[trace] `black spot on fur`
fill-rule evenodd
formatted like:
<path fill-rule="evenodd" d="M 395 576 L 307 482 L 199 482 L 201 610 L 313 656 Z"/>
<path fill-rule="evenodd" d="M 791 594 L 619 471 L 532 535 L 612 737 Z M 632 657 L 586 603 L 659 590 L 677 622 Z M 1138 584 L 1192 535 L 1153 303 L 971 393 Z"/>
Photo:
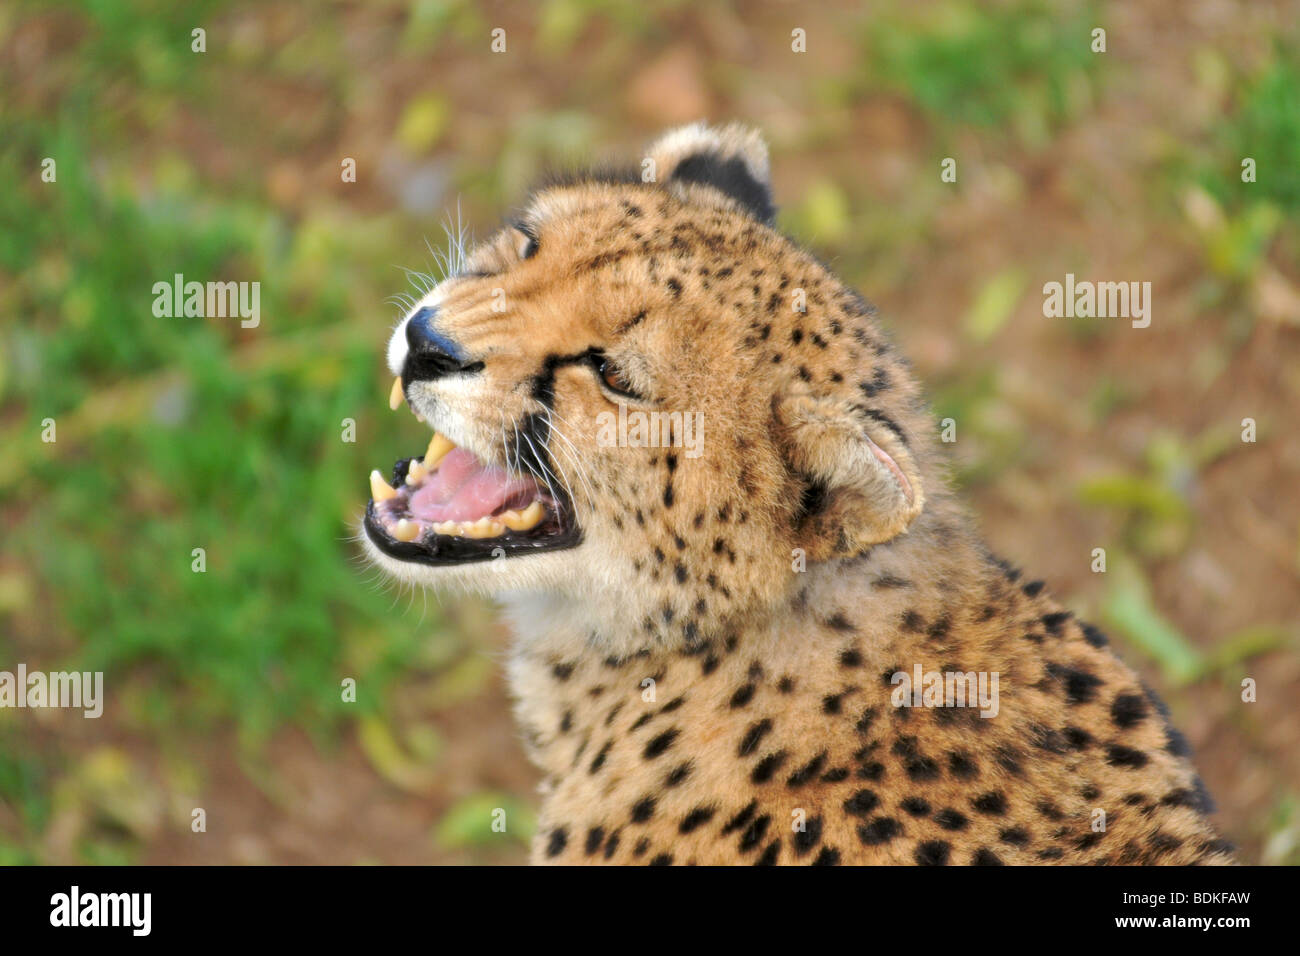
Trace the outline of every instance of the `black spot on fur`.
<path fill-rule="evenodd" d="M 1111 717 L 1116 726 L 1125 729 L 1131 728 L 1142 721 L 1148 714 L 1146 699 L 1138 694 L 1128 693 L 1118 695 L 1113 701 L 1110 711 Z"/>
<path fill-rule="evenodd" d="M 553 858 L 562 853 L 567 844 L 567 829 L 560 827 L 552 831 L 549 836 L 546 851 L 546 855 Z"/>
<path fill-rule="evenodd" d="M 837 849 L 829 847 L 823 847 L 814 861 L 812 865 L 819 866 L 829 866 L 838 865 L 840 858 L 840 854 Z"/>
<path fill-rule="evenodd" d="M 679 824 L 679 832 L 683 834 L 689 833 L 711 820 L 717 811 L 712 807 L 698 807 L 690 812 Z"/>
<path fill-rule="evenodd" d="M 742 834 L 739 846 L 740 852 L 747 852 L 757 846 L 763 838 L 771 821 L 770 815 L 763 815 L 752 822 Z"/>
<path fill-rule="evenodd" d="M 1081 627 L 1086 641 L 1095 648 L 1102 648 L 1107 646 L 1109 642 L 1107 636 L 1097 628 L 1091 624 L 1081 622 Z"/>
<path fill-rule="evenodd" d="M 721 832 L 725 835 L 741 828 L 745 826 L 753 816 L 757 809 L 757 801 L 751 801 L 748 805 L 736 814 L 723 828 Z"/>
<path fill-rule="evenodd" d="M 1063 732 L 1067 745 L 1072 749 L 1077 750 L 1081 750 L 1091 745 L 1093 738 L 1088 732 L 1080 728 L 1072 726 L 1067 726 Z"/>
<path fill-rule="evenodd" d="M 1037 802 L 1035 808 L 1039 814 L 1050 820 L 1058 822 L 1064 819 L 1064 815 L 1060 809 L 1052 801 L 1044 799 Z"/>
<path fill-rule="evenodd" d="M 972 779 L 980 774 L 978 767 L 966 752 L 956 751 L 949 754 L 948 759 L 950 772 L 959 779 Z"/>
<path fill-rule="evenodd" d="M 689 776 L 693 768 L 693 764 L 691 760 L 679 765 L 669 772 L 665 779 L 665 786 L 671 788 L 677 786 Z"/>
<path fill-rule="evenodd" d="M 866 708 L 862 713 L 855 725 L 856 732 L 863 734 L 868 733 L 877 712 L 875 708 Z"/>
<path fill-rule="evenodd" d="M 858 791 L 844 802 L 843 807 L 846 813 L 857 816 L 864 816 L 876 808 L 879 804 L 879 799 L 873 791 L 863 789 Z"/>
<path fill-rule="evenodd" d="M 1047 669 L 1049 674 L 1064 684 L 1067 702 L 1075 705 L 1089 702 L 1095 697 L 1096 688 L 1104 682 L 1089 671 L 1056 663 L 1049 663 Z"/>
<path fill-rule="evenodd" d="M 749 756 L 756 750 L 764 736 L 772 730 L 772 723 L 770 719 L 765 718 L 751 725 L 743 738 L 738 748 L 738 756 L 743 757 Z"/>
<path fill-rule="evenodd" d="M 1017 847 L 1025 847 L 1030 841 L 1030 835 L 1023 827 L 1014 827 L 1000 831 L 999 837 L 1001 841 Z"/>
<path fill-rule="evenodd" d="M 776 865 L 779 855 L 781 842 L 779 838 L 768 845 L 764 850 L 762 854 L 755 864 L 757 866 L 771 866 Z"/>
<path fill-rule="evenodd" d="M 779 751 L 767 755 L 757 764 L 751 774 L 751 781 L 756 784 L 767 783 L 785 761 L 787 757 L 786 751 Z"/>
<path fill-rule="evenodd" d="M 793 838 L 794 849 L 796 856 L 801 856 L 807 853 L 820 842 L 823 829 L 823 819 L 818 816 L 806 820 L 802 831 L 795 831 Z"/>
<path fill-rule="evenodd" d="M 962 813 L 950 808 L 945 808 L 938 811 L 935 815 L 934 819 L 943 829 L 956 831 L 964 829 L 968 824 L 968 820 Z"/>
<path fill-rule="evenodd" d="M 827 753 L 823 751 L 791 775 L 787 781 L 787 785 L 792 788 L 800 787 L 807 783 L 815 776 L 820 773 L 827 759 Z"/>
<path fill-rule="evenodd" d="M 944 841 L 927 841 L 918 845 L 914 852 L 915 862 L 919 865 L 925 866 L 946 865 L 949 859 L 950 851 L 950 844 Z"/>
<path fill-rule="evenodd" d="M 614 741 L 610 740 L 604 744 L 591 763 L 589 770 L 590 774 L 595 774 L 604 764 L 607 755 Z"/>
<path fill-rule="evenodd" d="M 857 832 L 859 838 L 864 845 L 873 846 L 887 843 L 902 832 L 902 826 L 896 819 L 887 817 L 878 817 L 858 827 Z"/>
<path fill-rule="evenodd" d="M 651 739 L 647 744 L 643 752 L 644 758 L 648 760 L 660 756 L 670 748 L 680 733 L 678 729 L 674 728 L 662 733 Z"/>
<path fill-rule="evenodd" d="M 923 798 L 916 796 L 910 796 L 901 801 L 900 806 L 907 813 L 915 817 L 923 817 L 929 814 L 931 810 L 930 804 Z"/>
<path fill-rule="evenodd" d="M 1107 746 L 1107 762 L 1113 766 L 1135 769 L 1140 769 L 1148 764 L 1148 758 L 1146 754 L 1133 748 L 1116 744 Z"/>
<path fill-rule="evenodd" d="M 574 670 L 575 665 L 571 663 L 558 662 L 552 665 L 551 673 L 559 681 L 563 682 L 568 680 L 571 676 Z"/>
<path fill-rule="evenodd" d="M 978 812 L 990 815 L 1000 816 L 1006 812 L 1007 804 L 1005 797 L 1001 792 L 993 791 L 978 796 L 972 801 L 972 805 Z"/>
<path fill-rule="evenodd" d="M 633 806 L 631 813 L 631 821 L 634 823 L 643 823 L 649 820 L 653 816 L 656 804 L 656 799 L 652 796 L 645 796 Z"/>
<path fill-rule="evenodd" d="M 1060 636 L 1065 622 L 1069 620 L 1072 615 L 1069 611 L 1060 611 L 1046 614 L 1042 616 L 1040 620 L 1048 632 L 1054 636 Z"/>

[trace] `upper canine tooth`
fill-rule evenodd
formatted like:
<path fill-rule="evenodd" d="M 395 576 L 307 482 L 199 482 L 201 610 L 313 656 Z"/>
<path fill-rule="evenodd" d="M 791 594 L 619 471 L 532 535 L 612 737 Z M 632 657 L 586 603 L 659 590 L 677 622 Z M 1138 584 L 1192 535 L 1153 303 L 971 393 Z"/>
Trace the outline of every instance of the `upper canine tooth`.
<path fill-rule="evenodd" d="M 373 470 L 370 474 L 370 484 L 371 496 L 374 501 L 378 502 L 394 498 L 397 494 L 396 490 L 387 483 L 378 470 Z"/>
<path fill-rule="evenodd" d="M 418 460 L 412 460 L 409 464 L 407 474 L 405 480 L 408 485 L 415 486 L 420 484 L 427 476 L 429 472 Z"/>
<path fill-rule="evenodd" d="M 539 501 L 535 500 L 525 509 L 521 512 L 512 510 L 498 516 L 498 520 L 511 530 L 520 531 L 528 530 L 539 524 L 545 515 L 546 511 L 545 506 Z"/>
<path fill-rule="evenodd" d="M 389 405 L 391 410 L 396 410 L 402 403 L 404 399 L 403 385 L 401 377 L 397 377 L 394 381 L 389 398 Z"/>
<path fill-rule="evenodd" d="M 435 469 L 442 459 L 448 452 L 456 447 L 448 438 L 440 433 L 435 432 L 428 446 L 423 463 L 424 467 L 431 471 Z"/>
<path fill-rule="evenodd" d="M 397 524 L 392 533 L 395 538 L 401 541 L 408 542 L 414 541 L 419 536 L 420 530 L 420 525 L 416 522 L 410 521 L 406 519 L 400 519 Z"/>

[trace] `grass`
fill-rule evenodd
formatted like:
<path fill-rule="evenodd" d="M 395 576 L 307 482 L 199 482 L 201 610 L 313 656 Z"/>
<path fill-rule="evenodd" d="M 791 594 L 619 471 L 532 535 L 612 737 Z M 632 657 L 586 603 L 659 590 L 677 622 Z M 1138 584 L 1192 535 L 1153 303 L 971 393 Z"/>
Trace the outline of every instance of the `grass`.
<path fill-rule="evenodd" d="M 156 155 L 148 188 L 140 188 L 136 168 L 106 160 L 90 99 L 73 92 L 57 123 L 18 114 L 0 158 L 0 175 L 19 186 L 0 194 L 0 216 L 25 228 L 0 232 L 0 306 L 27 319 L 4 327 L 0 430 L 9 460 L 0 472 L 0 503 L 19 510 L 5 542 L 24 584 L 18 614 L 46 606 L 41 639 L 23 652 L 51 666 L 105 670 L 114 681 L 138 668 L 149 674 L 140 712 L 150 725 L 234 723 L 255 739 L 290 717 L 312 728 L 329 727 L 346 714 L 338 683 L 347 675 L 359 680 L 358 708 L 378 709 L 386 683 L 410 664 L 417 648 L 399 630 L 378 649 L 358 653 L 382 627 L 394 599 L 360 583 L 349 535 L 365 496 L 366 461 L 357 448 L 400 450 L 420 440 L 412 428 L 404 442 L 382 403 L 373 345 L 376 322 L 357 322 L 358 313 L 386 320 L 378 262 L 410 261 L 399 230 L 385 244 L 364 230 L 348 232 L 311 218 L 292 226 L 264 200 L 225 196 L 205 187 L 177 154 Z M 90 5 L 85 66 L 153 88 L 183 78 L 148 50 L 183 17 L 126 12 L 119 4 Z M 242 330 L 237 319 L 155 318 L 151 286 L 178 273 L 189 279 L 260 281 L 262 327 Z M 31 172 L 46 155 L 57 160 L 57 182 L 43 184 Z M 57 442 L 41 442 L 42 421 L 55 421 Z M 192 571 L 193 549 L 206 551 L 206 572 Z M 133 38 L 128 55 L 110 41 L 116 33 Z M 345 419 L 355 421 L 356 443 L 342 440 Z M 0 637 L 5 660 L 19 655 L 11 639 Z"/>
<path fill-rule="evenodd" d="M 945 136 L 964 127 L 987 131 L 1011 129 L 1024 146 L 1041 147 L 1064 125 L 1079 116 L 1092 103 L 1097 54 L 1091 52 L 1091 31 L 1099 23 L 1091 4 L 1054 4 L 1033 1 L 998 4 L 944 2 L 903 8 L 905 12 L 891 11 L 873 24 L 865 44 L 866 87 L 892 91 L 910 98 Z"/>

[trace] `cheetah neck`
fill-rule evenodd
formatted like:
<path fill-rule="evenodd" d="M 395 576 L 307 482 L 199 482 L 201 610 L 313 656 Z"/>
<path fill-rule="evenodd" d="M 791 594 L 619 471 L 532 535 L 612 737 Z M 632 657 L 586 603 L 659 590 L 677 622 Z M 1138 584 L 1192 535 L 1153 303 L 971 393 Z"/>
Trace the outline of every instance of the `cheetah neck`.
<path fill-rule="evenodd" d="M 645 635 L 628 626 L 616 603 L 552 593 L 513 594 L 500 598 L 513 635 L 507 675 L 530 757 L 550 775 L 563 776 L 572 757 L 552 747 L 553 728 L 583 720 L 582 712 L 607 707 L 612 689 L 592 695 L 605 675 L 637 676 L 636 685 L 676 668 L 670 664 L 692 654 L 707 666 L 710 654 L 761 661 L 768 670 L 798 674 L 808 685 L 833 679 L 843 641 L 839 630 L 850 620 L 875 641 L 868 649 L 872 663 L 893 662 L 899 648 L 925 637 L 904 633 L 908 610 L 915 606 L 970 606 L 989 579 L 999 573 L 987 565 L 980 542 L 957 513 L 936 507 L 930 516 L 917 521 L 909 533 L 853 559 L 815 564 L 791 577 L 795 585 L 778 602 L 716 624 L 694 649 Z M 640 691 L 656 693 L 681 689 L 647 687 Z M 988 567 L 986 579 L 971 570 Z M 588 690 L 575 693 L 574 688 L 585 682 Z"/>

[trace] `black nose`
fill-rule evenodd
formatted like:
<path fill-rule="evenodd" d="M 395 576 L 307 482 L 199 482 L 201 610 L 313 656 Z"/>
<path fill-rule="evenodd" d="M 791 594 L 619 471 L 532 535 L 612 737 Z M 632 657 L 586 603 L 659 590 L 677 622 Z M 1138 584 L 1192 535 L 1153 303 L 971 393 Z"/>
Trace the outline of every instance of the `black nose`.
<path fill-rule="evenodd" d="M 440 377 L 456 372 L 476 371 L 482 368 L 482 363 L 467 363 L 463 350 L 450 339 L 436 330 L 433 321 L 437 315 L 437 308 L 426 307 L 421 309 L 411 316 L 406 325 L 405 335 L 408 346 L 408 354 L 404 367 L 402 377 L 404 381 L 426 380 Z"/>

